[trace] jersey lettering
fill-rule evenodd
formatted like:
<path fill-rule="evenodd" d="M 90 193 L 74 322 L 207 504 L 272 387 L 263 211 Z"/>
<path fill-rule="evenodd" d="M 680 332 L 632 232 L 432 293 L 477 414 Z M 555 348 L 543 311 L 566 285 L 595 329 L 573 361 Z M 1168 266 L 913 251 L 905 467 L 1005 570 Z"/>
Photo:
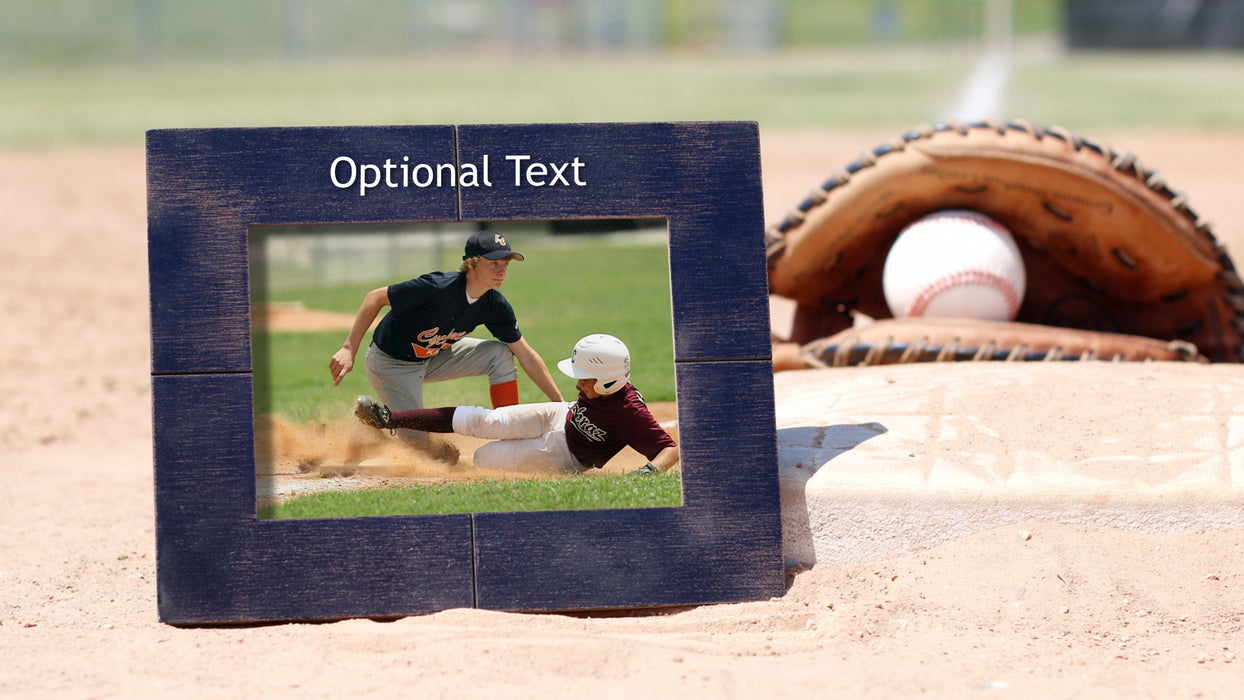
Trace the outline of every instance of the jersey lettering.
<path fill-rule="evenodd" d="M 443 349 L 466 336 L 469 332 L 451 332 L 447 334 L 439 334 L 439 326 L 417 334 L 416 341 L 410 345 L 417 356 L 422 359 L 430 358 L 436 355 Z"/>
<path fill-rule="evenodd" d="M 601 428 L 595 425 L 586 415 L 582 407 L 576 403 L 570 407 L 570 420 L 572 425 L 585 437 L 589 440 L 595 442 L 603 442 L 605 439 L 605 431 Z"/>

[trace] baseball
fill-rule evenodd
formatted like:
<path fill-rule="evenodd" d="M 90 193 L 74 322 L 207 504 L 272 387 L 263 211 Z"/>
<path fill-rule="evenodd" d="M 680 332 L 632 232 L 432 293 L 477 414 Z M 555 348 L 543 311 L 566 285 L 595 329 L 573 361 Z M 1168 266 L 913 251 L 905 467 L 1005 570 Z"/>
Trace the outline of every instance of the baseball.
<path fill-rule="evenodd" d="M 948 317 L 1003 321 L 1014 320 L 1018 314 L 1026 284 L 1025 266 L 1013 236 L 998 222 L 978 212 L 967 210 L 944 210 L 926 216 L 913 222 L 899 234 L 888 254 L 883 269 L 883 293 L 893 317 Z"/>

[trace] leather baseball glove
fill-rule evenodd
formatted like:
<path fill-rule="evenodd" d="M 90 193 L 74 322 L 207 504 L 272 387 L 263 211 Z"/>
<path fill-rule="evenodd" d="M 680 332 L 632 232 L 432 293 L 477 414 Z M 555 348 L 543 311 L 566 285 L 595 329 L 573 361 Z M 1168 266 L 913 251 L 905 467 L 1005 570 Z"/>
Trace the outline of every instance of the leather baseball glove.
<path fill-rule="evenodd" d="M 956 359 L 1183 359 L 1222 362 L 1244 362 L 1244 286 L 1224 248 L 1179 194 L 1133 156 L 1057 128 L 1043 128 L 1023 121 L 938 124 L 915 129 L 870 151 L 829 178 L 782 221 L 767 229 L 766 243 L 770 292 L 797 302 L 790 338 L 775 338 L 774 368 Z M 920 217 L 944 209 L 972 209 L 997 220 L 1013 234 L 1023 257 L 1028 285 L 1015 323 L 892 320 L 864 336 L 856 322 L 891 318 L 883 293 L 882 271 L 889 248 L 903 228 Z"/>

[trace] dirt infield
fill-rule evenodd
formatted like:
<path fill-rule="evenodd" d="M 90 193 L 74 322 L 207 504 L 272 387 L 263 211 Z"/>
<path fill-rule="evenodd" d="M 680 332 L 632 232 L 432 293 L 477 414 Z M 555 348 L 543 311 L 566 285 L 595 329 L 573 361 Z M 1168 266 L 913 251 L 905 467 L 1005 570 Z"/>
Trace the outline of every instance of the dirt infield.
<path fill-rule="evenodd" d="M 334 330 L 349 330 L 353 322 L 353 316 L 342 313 L 308 308 L 300 302 L 266 304 L 252 309 L 252 326 L 257 329 L 264 329 L 276 332 L 292 332 Z"/>
<path fill-rule="evenodd" d="M 1158 536 L 1089 527 L 1033 523 L 1002 527 L 899 558 L 790 571 L 787 595 L 768 601 L 616 615 L 535 615 L 459 610 L 397 620 L 179 630 L 157 622 L 156 607 L 144 158 L 141 146 L 115 149 L 0 152 L 0 226 L 9 245 L 0 280 L 0 300 L 7 351 L 0 361 L 0 465 L 0 649 L 11 662 L 0 667 L 0 696 L 9 697 L 425 697 L 787 697 L 1238 698 L 1244 618 L 1244 531 L 1196 530 Z M 1229 251 L 1244 251 L 1244 208 L 1237 195 L 1244 134 L 1118 133 L 1089 135 L 1141 154 L 1210 221 Z M 772 222 L 838 167 L 892 133 L 767 134 L 762 134 L 766 217 Z M 1097 434 L 1130 431 L 1127 406 L 1176 411 L 1138 381 L 1110 398 L 1121 408 L 1090 427 Z M 1046 437 L 1064 451 L 1093 455 L 1084 435 L 1071 431 Z M 1000 405 L 996 420 L 1023 421 L 1032 406 Z M 1226 459 L 1240 459 L 1239 439 Z"/>
<path fill-rule="evenodd" d="M 475 438 L 453 434 L 432 435 L 428 450 L 413 449 L 387 433 L 363 426 L 351 417 L 335 423 L 313 422 L 297 424 L 279 416 L 264 416 L 256 425 L 257 454 L 272 456 L 269 460 L 256 458 L 257 497 L 260 504 L 282 501 L 295 496 L 334 490 L 379 488 L 458 481 L 484 481 L 530 477 L 476 468 L 471 455 L 484 441 Z M 621 474 L 642 466 L 646 460 L 633 450 L 624 450 L 598 473 Z M 655 418 L 677 439 L 677 407 L 672 401 L 649 405 Z"/>

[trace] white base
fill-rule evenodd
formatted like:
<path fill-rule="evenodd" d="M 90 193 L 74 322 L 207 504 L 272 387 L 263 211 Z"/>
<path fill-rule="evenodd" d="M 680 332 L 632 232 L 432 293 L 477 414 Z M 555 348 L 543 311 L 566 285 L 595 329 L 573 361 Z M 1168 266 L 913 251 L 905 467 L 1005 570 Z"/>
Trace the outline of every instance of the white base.
<path fill-rule="evenodd" d="M 789 564 L 840 563 L 884 559 L 932 547 L 989 528 L 1031 521 L 1099 525 L 1162 534 L 1192 528 L 1244 527 L 1244 366 L 1088 362 L 1024 364 L 998 363 L 931 364 L 793 371 L 776 374 L 778 449 L 785 561 Z"/>

